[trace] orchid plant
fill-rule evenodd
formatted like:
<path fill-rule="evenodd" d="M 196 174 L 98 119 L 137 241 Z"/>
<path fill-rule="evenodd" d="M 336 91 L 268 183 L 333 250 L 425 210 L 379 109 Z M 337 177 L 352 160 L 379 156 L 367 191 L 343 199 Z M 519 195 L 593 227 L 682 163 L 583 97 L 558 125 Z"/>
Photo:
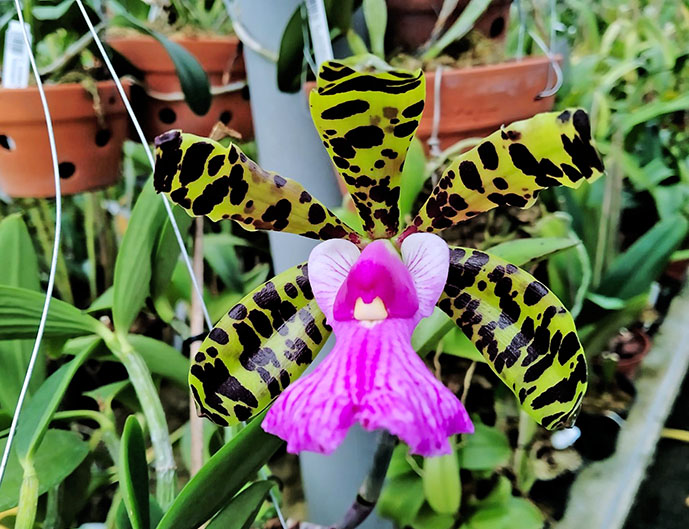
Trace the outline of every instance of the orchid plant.
<path fill-rule="evenodd" d="M 221 426 L 251 419 L 275 400 L 262 423 L 263 429 L 286 440 L 288 452 L 333 452 L 356 421 L 369 430 L 385 430 L 409 444 L 410 452 L 428 457 L 450 452 L 449 436 L 474 430 L 463 404 L 433 376 L 411 346 L 411 335 L 421 319 L 430 315 L 436 306 L 451 316 L 517 398 L 526 412 L 547 429 L 571 425 L 577 415 L 587 383 L 586 360 L 571 316 L 553 293 L 527 272 L 491 254 L 469 248 L 449 247 L 436 233 L 498 206 L 531 207 L 542 188 L 562 185 L 575 188 L 602 175 L 603 164 L 592 142 L 588 117 L 582 109 L 547 113 L 502 128 L 451 163 L 412 222 L 400 229 L 400 172 L 424 107 L 425 81 L 421 70 L 358 71 L 345 62 L 329 61 L 320 68 L 317 87 L 310 95 L 311 114 L 322 141 L 350 193 L 364 229 L 359 232 L 349 227 L 295 181 L 262 169 L 237 148 L 173 130 L 157 138 L 154 186 L 193 215 L 204 215 L 214 221 L 230 218 L 246 228 L 285 231 L 324 241 L 314 249 L 307 262 L 289 269 L 254 290 L 224 316 L 202 344 L 189 373 L 191 389 L 201 413 Z M 310 375 L 299 379 L 333 331 L 337 339 L 333 351 Z"/>

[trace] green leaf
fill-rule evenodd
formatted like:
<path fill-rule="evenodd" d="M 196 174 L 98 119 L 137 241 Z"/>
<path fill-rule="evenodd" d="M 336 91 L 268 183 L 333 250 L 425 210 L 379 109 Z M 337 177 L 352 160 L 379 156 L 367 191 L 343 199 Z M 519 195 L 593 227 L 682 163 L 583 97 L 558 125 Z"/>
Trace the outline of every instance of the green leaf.
<path fill-rule="evenodd" d="M 628 134 L 635 126 L 649 121 L 659 116 L 674 112 L 683 111 L 689 108 L 689 93 L 686 93 L 673 99 L 666 101 L 657 100 L 643 105 L 636 109 L 632 112 L 623 114 L 623 118 L 620 123 L 619 129 L 622 134 Z"/>
<path fill-rule="evenodd" d="M 211 521 L 205 529 L 249 529 L 254 521 L 271 488 L 276 484 L 272 481 L 266 480 L 262 481 L 254 482 L 234 497 L 229 504 L 222 509 Z"/>
<path fill-rule="evenodd" d="M 188 385 L 188 381 L 189 361 L 175 348 L 161 341 L 141 335 L 130 334 L 127 339 L 136 352 L 141 356 L 151 372 L 160 375 L 173 381 L 181 387 L 186 389 Z"/>
<path fill-rule="evenodd" d="M 0 260 L 0 284 L 40 291 L 38 260 L 29 232 L 20 214 L 12 214 L 0 221 L 0 254 L 12 256 L 12 258 Z M 15 407 L 32 350 L 33 346 L 33 340 L 11 340 L 0 342 L 0 406 L 11 411 Z M 45 377 L 45 363 L 42 352 L 36 362 L 28 392 L 32 393 Z"/>
<path fill-rule="evenodd" d="M 114 290 L 112 286 L 111 286 L 97 298 L 93 302 L 86 310 L 86 312 L 90 313 L 102 311 L 111 310 L 113 305 L 114 295 Z"/>
<path fill-rule="evenodd" d="M 63 365 L 45 380 L 35 393 L 27 402 L 23 410 L 18 424 L 14 449 L 21 460 L 32 458 L 42 442 L 53 415 L 57 409 L 66 391 L 68 386 L 77 370 L 84 362 L 99 343 L 101 339 L 93 337 L 89 345 L 69 362 Z"/>
<path fill-rule="evenodd" d="M 520 239 L 504 242 L 487 249 L 490 253 L 506 260 L 517 266 L 522 266 L 528 263 L 535 262 L 576 246 L 580 242 L 576 239 L 565 237 L 540 237 L 538 238 L 530 238 Z"/>
<path fill-rule="evenodd" d="M 304 42 L 302 28 L 302 19 L 300 6 L 298 6 L 288 21 L 281 38 L 277 66 L 277 81 L 279 90 L 283 92 L 294 93 L 298 91 L 301 87 L 301 78 L 299 74 L 302 69 Z"/>
<path fill-rule="evenodd" d="M 262 412 L 227 444 L 216 453 L 184 487 L 159 524 L 156 529 L 195 529 L 216 514 L 268 460 L 280 447 L 284 441 L 263 431 L 260 426 L 266 412 Z"/>
<path fill-rule="evenodd" d="M 424 505 L 419 512 L 414 521 L 410 524 L 413 529 L 449 529 L 455 524 L 455 515 L 445 514 L 439 514 L 433 510 L 430 506 Z"/>
<path fill-rule="evenodd" d="M 151 294 L 153 298 L 156 309 L 159 310 L 159 301 L 166 292 L 169 286 L 174 270 L 179 258 L 180 252 L 179 244 L 174 233 L 174 229 L 171 222 L 165 222 L 162 227 L 159 233 L 153 256 L 152 265 L 152 279 Z M 182 208 L 173 208 L 173 213 L 182 234 L 187 234 L 193 220 Z"/>
<path fill-rule="evenodd" d="M 115 519 L 115 529 L 132 529 L 129 517 L 124 501 L 120 499 L 116 512 Z M 164 513 L 153 496 L 148 495 L 150 527 L 156 527 L 159 522 L 162 518 Z"/>
<path fill-rule="evenodd" d="M 166 218 L 164 204 L 153 188 L 152 179 L 149 179 L 142 191 L 134 207 L 116 259 L 114 274 L 113 315 L 114 326 L 118 332 L 126 333 L 143 306 L 150 291 L 153 251 L 157 242 L 159 233 Z"/>
<path fill-rule="evenodd" d="M 400 211 L 403 221 L 406 215 L 410 215 L 414 213 L 413 208 L 414 204 L 426 181 L 426 157 L 423 145 L 419 139 L 415 137 L 410 144 L 404 164 L 401 177 L 400 202 Z"/>
<path fill-rule="evenodd" d="M 463 37 L 472 29 L 474 24 L 485 10 L 491 2 L 491 0 L 471 0 L 466 6 L 457 19 L 450 28 L 446 30 L 442 37 L 427 50 L 423 53 L 422 58 L 427 60 L 437 57 L 445 48 Z"/>
<path fill-rule="evenodd" d="M 460 526 L 460 529 L 542 529 L 545 522 L 543 515 L 537 507 L 524 498 L 511 497 L 504 503 L 489 505 L 479 510 L 470 517 L 468 521 Z"/>
<path fill-rule="evenodd" d="M 359 34 L 351 27 L 346 34 L 347 43 L 353 55 L 363 55 L 369 53 L 369 51 L 366 44 Z"/>
<path fill-rule="evenodd" d="M 432 315 L 422 320 L 417 326 L 412 336 L 412 346 L 417 353 L 422 357 L 435 350 L 439 341 L 457 326 L 454 321 L 444 312 L 436 306 Z"/>
<path fill-rule="evenodd" d="M 56 5 L 34 5 L 31 11 L 33 16 L 37 19 L 42 20 L 56 20 L 63 16 L 69 9 L 75 0 L 64 0 Z"/>
<path fill-rule="evenodd" d="M 48 430 L 45 435 L 44 441 L 33 456 L 33 462 L 39 481 L 38 493 L 43 494 L 60 483 L 77 468 L 89 453 L 88 445 L 75 433 L 62 430 Z M 4 511 L 17 505 L 23 476 L 23 470 L 14 447 L 10 453 L 5 476 L 0 487 L 0 511 Z M 0 440 L 0 452 L 4 450 L 7 442 L 7 438 Z"/>
<path fill-rule="evenodd" d="M 425 500 L 423 484 L 421 478 L 416 474 L 406 474 L 388 480 L 385 485 L 378 502 L 378 513 L 382 516 L 394 520 L 398 526 L 402 527 L 411 524 L 419 512 Z"/>
<path fill-rule="evenodd" d="M 387 8 L 385 0 L 363 0 L 363 12 L 370 39 L 372 52 L 380 58 L 385 60 L 385 56 L 384 41 L 387 24 Z"/>
<path fill-rule="evenodd" d="M 459 509 L 461 498 L 461 492 L 460 473 L 457 454 L 454 450 L 451 454 L 425 458 L 424 462 L 422 479 L 425 498 L 436 513 L 450 515 L 456 513 Z"/>
<path fill-rule="evenodd" d="M 511 455 L 511 449 L 507 437 L 499 430 L 495 428 L 487 426 L 481 423 L 474 423 L 475 429 L 474 434 L 465 436 L 463 438 L 462 444 L 458 452 L 460 468 L 471 470 L 491 470 L 508 462 Z"/>
<path fill-rule="evenodd" d="M 685 238 L 689 229 L 689 222 L 683 215 L 676 215 L 659 222 L 633 244 L 624 252 L 616 257 L 601 280 L 597 293 L 609 297 L 615 297 L 626 300 L 645 292 L 660 275 L 673 253 L 679 246 Z"/>
<path fill-rule="evenodd" d="M 486 363 L 486 359 L 481 354 L 471 340 L 454 324 L 453 327 L 447 335 L 443 339 L 442 351 L 444 353 L 482 363 Z"/>
<path fill-rule="evenodd" d="M 149 28 L 127 12 L 123 7 L 116 2 L 109 2 L 108 6 L 116 13 L 115 23 L 131 27 L 156 39 L 165 49 L 173 63 L 188 106 L 196 115 L 204 115 L 209 111 L 212 99 L 208 77 L 202 67 L 192 54 L 179 44 L 168 39 L 163 35 Z"/>
<path fill-rule="evenodd" d="M 0 285 L 0 339 L 27 338 L 35 338 L 46 294 L 25 289 Z M 46 324 L 44 337 L 48 338 L 61 337 L 73 337 L 96 333 L 103 327 L 98 321 L 69 304 L 52 298 Z"/>
<path fill-rule="evenodd" d="M 126 420 L 122 436 L 119 473 L 120 487 L 124 504 L 133 529 L 150 529 L 149 512 L 149 481 L 145 442 L 141 427 L 135 416 L 131 415 Z"/>
<path fill-rule="evenodd" d="M 226 286 L 239 293 L 243 293 L 243 282 L 241 276 L 239 261 L 235 250 L 236 246 L 249 246 L 246 240 L 228 233 L 220 233 L 218 234 L 209 234 L 205 236 L 203 242 L 204 256 L 208 263 L 214 271 L 220 278 Z"/>

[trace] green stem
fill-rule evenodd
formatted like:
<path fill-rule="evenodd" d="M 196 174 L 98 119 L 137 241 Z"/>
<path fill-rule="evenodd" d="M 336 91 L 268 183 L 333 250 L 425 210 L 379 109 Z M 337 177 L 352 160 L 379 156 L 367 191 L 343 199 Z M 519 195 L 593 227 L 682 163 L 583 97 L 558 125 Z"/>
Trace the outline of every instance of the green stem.
<path fill-rule="evenodd" d="M 85 199 L 84 218 L 84 227 L 85 231 L 87 255 L 89 266 L 87 271 L 89 284 L 90 296 L 90 301 L 94 300 L 97 296 L 97 291 L 96 278 L 98 263 L 96 257 L 95 228 L 96 222 L 95 215 L 95 211 L 97 199 L 95 193 L 86 193 Z"/>
<path fill-rule="evenodd" d="M 116 335 L 104 327 L 101 331 L 104 342 L 111 351 L 125 367 L 136 393 L 146 420 L 155 456 L 156 488 L 156 497 L 164 512 L 169 507 L 174 499 L 176 490 L 176 467 L 165 415 L 157 391 L 145 362 L 135 351 L 125 337 L 121 335 Z"/>
<path fill-rule="evenodd" d="M 62 248 L 58 254 L 58 259 L 56 272 L 55 285 L 64 301 L 70 304 L 74 305 L 74 300 Z M 49 209 L 47 200 L 39 200 L 38 202 L 41 213 L 41 217 L 49 236 L 51 252 L 46 254 L 46 258 L 49 262 L 49 257 L 52 252 L 52 242 L 55 236 L 54 225 L 50 219 L 54 219 L 52 213 Z"/>
<path fill-rule="evenodd" d="M 38 493 L 39 483 L 38 478 L 32 461 L 29 457 L 21 462 L 24 472 L 20 492 L 17 516 L 14 527 L 17 529 L 33 529 L 36 515 L 37 504 L 39 495 Z"/>
<path fill-rule="evenodd" d="M 61 492 L 59 484 L 48 490 L 47 496 L 46 513 L 42 529 L 57 529 L 61 526 L 60 511 L 59 511 Z"/>
<path fill-rule="evenodd" d="M 531 443 L 537 430 L 537 424 L 525 411 L 520 410 L 519 414 L 518 433 L 517 446 L 514 456 L 514 470 L 517 480 L 517 486 L 523 491 L 528 491 L 529 485 L 528 459 L 526 456 L 526 450 Z"/>
<path fill-rule="evenodd" d="M 90 419 L 96 421 L 99 425 L 103 441 L 115 465 L 118 464 L 120 445 L 120 441 L 116 431 L 114 422 L 106 414 L 92 410 L 65 410 L 67 411 L 56 412 L 53 417 L 53 420 L 61 420 Z"/>

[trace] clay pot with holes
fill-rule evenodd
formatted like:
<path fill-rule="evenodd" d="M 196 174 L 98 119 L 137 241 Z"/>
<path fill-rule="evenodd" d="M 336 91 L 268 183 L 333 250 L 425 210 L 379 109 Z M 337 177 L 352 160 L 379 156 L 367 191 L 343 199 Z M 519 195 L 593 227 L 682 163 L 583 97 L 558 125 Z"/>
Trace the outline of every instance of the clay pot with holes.
<path fill-rule="evenodd" d="M 93 97 L 78 83 L 45 85 L 46 97 L 52 118 L 63 194 L 71 194 L 109 186 L 119 179 L 122 145 L 128 133 L 128 118 L 113 81 L 104 81 L 96 84 L 100 100 L 100 120 L 95 112 Z M 55 195 L 53 164 L 44 114 L 37 87 L 20 89 L 0 89 L 0 190 L 11 197 L 51 197 Z"/>
<path fill-rule="evenodd" d="M 482 138 L 499 129 L 502 125 L 531 117 L 538 113 L 552 110 L 555 100 L 554 96 L 540 98 L 538 94 L 555 83 L 555 78 L 550 61 L 544 56 L 532 56 L 518 61 L 512 60 L 497 64 L 460 68 L 444 68 L 440 77 L 440 89 L 438 137 L 441 149 L 445 149 L 461 140 L 469 138 Z M 435 84 L 438 77 L 436 71 L 426 71 L 426 104 L 417 134 L 428 150 L 427 142 L 432 133 L 435 108 Z"/>
<path fill-rule="evenodd" d="M 110 37 L 107 42 L 142 72 L 142 86 L 133 86 L 134 106 L 146 136 L 149 140 L 171 129 L 181 129 L 185 132 L 207 136 L 218 121 L 240 133 L 245 140 L 253 137 L 253 128 L 247 87 L 244 82 L 246 77 L 240 43 L 236 37 L 172 38 L 197 59 L 207 74 L 214 93 L 210 110 L 203 116 L 195 114 L 183 100 L 180 83 L 173 63 L 160 43 L 149 36 L 131 37 Z"/>
<path fill-rule="evenodd" d="M 406 52 L 415 52 L 427 41 L 431 34 L 443 4 L 443 0 L 387 0 L 388 12 L 388 19 L 386 35 L 388 49 Z M 504 41 L 508 22 L 511 0 L 493 0 L 476 22 L 474 27 L 489 39 Z M 451 26 L 468 4 L 470 0 L 459 0 L 455 8 L 443 27 L 447 28 Z"/>

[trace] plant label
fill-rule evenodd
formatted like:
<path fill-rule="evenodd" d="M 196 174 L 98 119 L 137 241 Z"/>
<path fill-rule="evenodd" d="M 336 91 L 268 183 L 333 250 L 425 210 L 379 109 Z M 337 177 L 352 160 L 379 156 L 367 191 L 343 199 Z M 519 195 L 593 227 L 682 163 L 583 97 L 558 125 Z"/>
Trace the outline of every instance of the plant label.
<path fill-rule="evenodd" d="M 5 88 L 27 88 L 29 80 L 29 53 L 26 47 L 20 22 L 13 20 L 9 23 L 5 36 L 2 77 L 2 86 Z M 30 30 L 29 24 L 24 24 L 28 33 Z"/>

